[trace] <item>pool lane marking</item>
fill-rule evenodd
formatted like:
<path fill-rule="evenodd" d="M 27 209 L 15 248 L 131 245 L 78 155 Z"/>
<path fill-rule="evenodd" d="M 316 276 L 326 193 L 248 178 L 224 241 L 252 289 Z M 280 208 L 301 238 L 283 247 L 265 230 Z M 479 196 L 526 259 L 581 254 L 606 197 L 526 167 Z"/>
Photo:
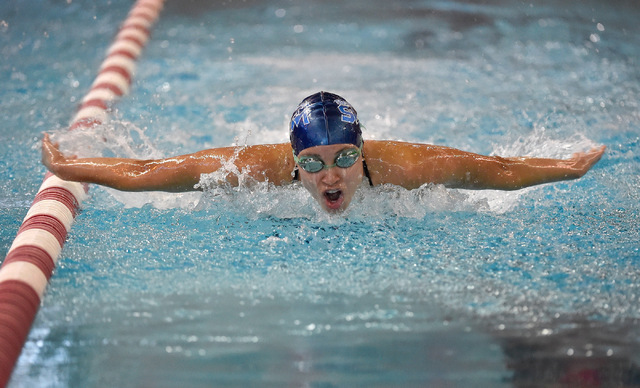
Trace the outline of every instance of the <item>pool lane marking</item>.
<path fill-rule="evenodd" d="M 117 97 L 128 93 L 135 70 L 135 61 L 139 56 L 149 37 L 149 29 L 159 12 L 159 8 L 155 7 L 149 1 L 140 5 L 136 5 L 116 36 L 115 41 L 107 51 L 107 57 L 99 68 L 99 73 L 93 83 L 90 91 L 73 120 L 74 123 L 89 119 L 94 119 L 85 122 L 86 126 L 98 124 L 107 120 L 108 116 L 106 112 L 108 108 L 107 102 L 113 101 Z M 73 130 L 81 125 L 72 126 Z"/>
<path fill-rule="evenodd" d="M 92 85 L 92 88 L 107 87 L 115 88 L 114 91 L 120 96 L 126 94 L 129 90 L 130 83 L 129 81 L 129 77 L 125 77 L 120 71 L 116 71 L 108 69 L 99 74 Z"/>
<path fill-rule="evenodd" d="M 85 102 L 92 100 L 100 100 L 104 102 L 110 102 L 116 100 L 117 96 L 114 92 L 108 89 L 91 89 L 87 94 L 82 101 Z"/>
<path fill-rule="evenodd" d="M 106 110 L 99 107 L 93 106 L 84 106 L 76 115 L 75 120 L 73 120 L 77 122 L 84 119 L 89 119 L 96 124 L 100 124 L 104 122 L 108 117 Z"/>
<path fill-rule="evenodd" d="M 123 56 L 111 56 L 106 58 L 99 70 L 110 67 L 119 67 L 123 69 L 133 76 L 135 68 L 135 61 L 129 57 Z"/>
<path fill-rule="evenodd" d="M 18 262 L 25 263 L 29 263 L 35 265 L 39 270 L 48 280 L 51 276 L 55 267 L 54 261 L 50 254 L 43 249 L 39 247 L 31 245 L 23 245 L 11 251 L 6 257 L 2 267 L 8 266 L 12 263 Z M 8 272 L 5 268 L 1 273 Z M 8 271 L 10 272 L 10 267 Z"/>
<path fill-rule="evenodd" d="M 94 119 L 84 123 L 88 126 L 105 122 L 108 118 L 107 112 L 108 106 L 107 102 L 113 101 L 117 97 L 128 93 L 135 70 L 135 59 L 139 56 L 149 37 L 149 29 L 152 23 L 146 17 L 134 16 L 124 23 L 117 35 L 114 43 L 107 52 L 107 57 L 99 68 L 99 73 L 93 83 L 90 91 L 73 120 L 74 123 L 89 119 Z M 148 8 L 135 8 L 135 15 L 142 13 L 146 15 L 153 14 Z M 71 128 L 76 130 L 78 126 Z M 153 15 L 157 16 L 157 12 Z"/>
<path fill-rule="evenodd" d="M 5 387 L 24 344 L 51 275 L 59 258 L 63 245 L 80 205 L 87 195 L 88 185 L 80 183 L 65 181 L 47 172 L 30 208 L 0 268 L 0 388 Z M 129 91 L 135 69 L 136 61 L 149 38 L 149 31 L 162 9 L 164 0 L 138 0 L 132 8 L 106 53 L 105 59 L 99 68 L 97 76 L 70 124 L 69 131 L 103 124 L 108 118 L 108 111 L 112 102 Z"/>
<path fill-rule="evenodd" d="M 59 206 L 60 202 L 56 200 L 44 199 L 33 204 L 29 210 L 23 222 L 27 221 L 32 217 L 43 215 L 51 216 L 60 221 L 66 230 L 69 230 L 73 222 L 74 216 L 73 211 L 66 206 Z"/>
<path fill-rule="evenodd" d="M 3 269 L 0 273 L 0 283 L 9 280 L 13 280 L 20 281 L 30 286 L 36 293 L 40 300 L 44 294 L 48 281 L 47 277 L 43 273 L 40 268 L 33 264 L 28 262 L 17 261 L 3 265 Z"/>
<path fill-rule="evenodd" d="M 138 58 L 142 50 L 140 46 L 136 43 L 131 41 L 125 40 L 119 40 L 114 43 L 108 50 L 107 55 L 111 55 L 120 52 L 126 53 L 126 54 L 134 59 Z"/>
<path fill-rule="evenodd" d="M 48 280 L 58 258 L 77 209 L 86 196 L 86 186 L 78 183 L 64 181 L 53 175 L 48 175 L 45 179 L 15 238 L 8 252 L 0 272 L 5 271 L 5 265 L 21 260 L 35 264 L 43 273 Z"/>
<path fill-rule="evenodd" d="M 144 46 L 149 38 L 149 33 L 148 29 L 144 24 L 140 23 L 136 23 L 123 26 L 119 33 L 117 34 L 116 39 L 123 40 L 127 40 L 137 44 L 140 46 Z"/>
<path fill-rule="evenodd" d="M 42 192 L 48 189 L 50 189 L 57 192 L 61 192 L 61 190 L 65 190 L 72 194 L 73 197 L 79 205 L 87 197 L 88 185 L 76 182 L 65 181 L 58 177 L 50 173 L 48 173 L 40 187 L 38 193 Z"/>
<path fill-rule="evenodd" d="M 22 281 L 18 280 L 7 279 L 0 283 L 0 316 L 0 351 L 0 382 L 0 386 L 4 386 L 10 377 L 16 359 L 19 354 L 21 349 L 30 329 L 30 324 L 37 311 L 40 302 L 40 298 L 35 290 L 30 286 Z"/>
<path fill-rule="evenodd" d="M 50 231 L 43 229 L 32 229 L 20 229 L 17 235 L 8 251 L 9 255 L 13 250 L 23 246 L 34 246 L 42 249 L 49 254 L 52 258 L 56 257 L 60 254 L 62 246 L 60 244 L 58 239 Z"/>

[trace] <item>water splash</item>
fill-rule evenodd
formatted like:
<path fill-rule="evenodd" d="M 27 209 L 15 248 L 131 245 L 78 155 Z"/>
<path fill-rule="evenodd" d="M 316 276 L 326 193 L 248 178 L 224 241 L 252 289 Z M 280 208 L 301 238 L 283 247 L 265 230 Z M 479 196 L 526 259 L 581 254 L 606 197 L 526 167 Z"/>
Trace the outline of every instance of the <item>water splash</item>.
<path fill-rule="evenodd" d="M 601 145 L 588 138 L 582 133 L 578 132 L 570 136 L 559 139 L 552 137 L 552 134 L 548 132 L 544 126 L 534 124 L 533 131 L 523 136 L 519 136 L 513 143 L 501 145 L 499 144 L 494 144 L 494 150 L 490 155 L 497 155 L 505 157 L 516 156 L 525 156 L 545 158 L 554 158 L 565 159 L 571 157 L 574 153 L 586 151 Z"/>

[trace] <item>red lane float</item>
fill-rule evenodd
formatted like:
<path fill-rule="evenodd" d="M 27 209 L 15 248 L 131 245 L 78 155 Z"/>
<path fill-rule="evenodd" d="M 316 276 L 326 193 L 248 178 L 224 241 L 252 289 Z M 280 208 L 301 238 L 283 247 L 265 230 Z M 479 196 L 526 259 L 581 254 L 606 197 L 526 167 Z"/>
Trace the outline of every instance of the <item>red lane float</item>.
<path fill-rule="evenodd" d="M 87 194 L 88 188 L 86 184 L 65 181 L 48 172 L 0 268 L 0 387 L 5 387 L 26 339 L 44 293 L 78 209 Z M 108 118 L 107 110 L 116 99 L 128 92 L 135 68 L 135 63 L 148 39 L 151 27 L 158 17 L 165 0 L 138 0 L 133 6 L 110 47 L 90 90 L 84 98 L 68 129 L 86 128 L 103 123 Z"/>

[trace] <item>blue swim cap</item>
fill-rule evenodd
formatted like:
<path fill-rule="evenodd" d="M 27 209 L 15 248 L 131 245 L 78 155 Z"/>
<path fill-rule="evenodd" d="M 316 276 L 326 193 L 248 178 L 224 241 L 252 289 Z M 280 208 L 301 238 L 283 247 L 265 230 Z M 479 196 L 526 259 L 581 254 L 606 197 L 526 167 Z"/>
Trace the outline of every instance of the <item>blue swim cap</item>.
<path fill-rule="evenodd" d="M 344 99 L 338 95 L 326 92 L 319 92 L 304 99 L 300 104 L 292 116 L 290 124 L 290 140 L 296 156 L 304 149 L 320 145 L 351 144 L 359 147 L 363 144 L 362 134 L 356 110 Z"/>

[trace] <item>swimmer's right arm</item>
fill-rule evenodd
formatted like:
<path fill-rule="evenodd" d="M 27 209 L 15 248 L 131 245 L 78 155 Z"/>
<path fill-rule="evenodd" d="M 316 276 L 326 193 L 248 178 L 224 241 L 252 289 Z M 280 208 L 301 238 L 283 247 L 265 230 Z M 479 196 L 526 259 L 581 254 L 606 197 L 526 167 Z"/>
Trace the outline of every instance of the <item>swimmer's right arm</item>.
<path fill-rule="evenodd" d="M 238 169 L 258 181 L 268 181 L 278 184 L 290 182 L 294 163 L 291 154 L 291 147 L 288 143 L 256 146 L 216 148 L 164 159 L 144 160 L 121 158 L 83 158 L 67 157 L 60 152 L 57 144 L 51 142 L 46 133 L 42 145 L 42 163 L 54 174 L 64 180 L 99 184 L 124 191 L 159 191 L 174 192 L 195 191 L 194 186 L 200 181 L 201 175 L 217 171 L 225 161 L 233 160 Z M 233 185 L 238 185 L 238 177 L 234 174 L 227 174 L 226 181 Z"/>

